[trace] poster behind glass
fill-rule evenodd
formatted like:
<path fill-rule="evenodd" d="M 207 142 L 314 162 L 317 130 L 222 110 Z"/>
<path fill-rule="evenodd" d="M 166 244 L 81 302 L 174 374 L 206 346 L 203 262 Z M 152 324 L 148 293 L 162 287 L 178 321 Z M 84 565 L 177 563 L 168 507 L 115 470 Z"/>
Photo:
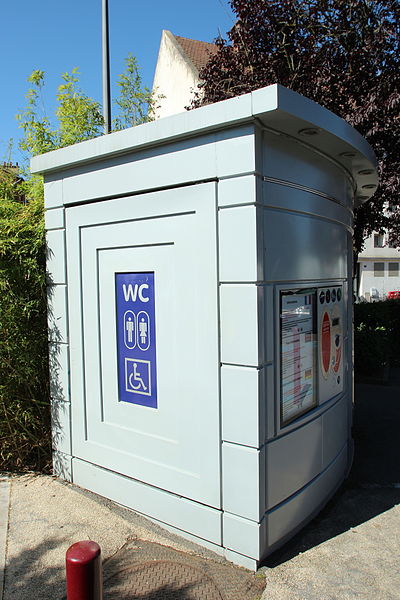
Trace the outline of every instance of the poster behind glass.
<path fill-rule="evenodd" d="M 317 375 L 316 371 L 317 365 L 316 304 L 316 289 L 306 289 L 302 290 L 281 292 L 281 425 L 286 425 L 301 415 L 313 408 L 317 405 Z"/>

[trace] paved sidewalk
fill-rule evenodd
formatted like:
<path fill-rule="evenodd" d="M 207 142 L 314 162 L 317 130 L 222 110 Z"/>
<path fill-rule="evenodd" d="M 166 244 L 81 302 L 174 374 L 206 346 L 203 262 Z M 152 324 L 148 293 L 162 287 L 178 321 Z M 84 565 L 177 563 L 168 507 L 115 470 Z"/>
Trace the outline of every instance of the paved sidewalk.
<path fill-rule="evenodd" d="M 291 542 L 279 560 L 272 562 L 266 573 L 267 584 L 263 599 L 268 600 L 400 600 L 400 545 L 399 541 L 400 527 L 400 489 L 353 489 L 349 488 L 344 490 L 325 510 L 321 515 Z"/>
<path fill-rule="evenodd" d="M 49 476 L 26 475 L 10 478 L 10 504 L 6 563 L 3 600 L 26 600 L 27 596 L 39 600 L 55 600 L 65 598 L 65 554 L 69 546 L 79 540 L 92 539 L 99 543 L 102 550 L 105 586 L 105 599 L 132 600 L 224 600 L 257 600 L 265 588 L 265 579 L 232 564 L 215 554 L 167 531 L 143 517 L 94 494 Z M 145 578 L 139 574 L 146 567 L 148 571 Z M 143 585 L 137 590 L 138 581 Z"/>
<path fill-rule="evenodd" d="M 399 438 L 400 416 L 400 386 L 358 385 L 355 389 L 354 431 L 355 453 L 353 466 L 349 479 L 320 515 L 268 561 L 266 590 L 262 600 L 400 600 L 400 443 Z"/>
<path fill-rule="evenodd" d="M 8 477 L 0 477 L 0 600 L 3 598 L 3 589 L 6 553 L 7 541 L 8 515 L 9 503 L 9 492 L 10 486 Z"/>
<path fill-rule="evenodd" d="M 65 598 L 65 552 L 72 543 L 84 539 L 94 539 L 102 548 L 106 600 L 255 600 L 261 598 L 265 600 L 400 600 L 400 463 L 398 435 L 400 398 L 400 387 L 358 386 L 355 421 L 356 450 L 354 467 L 349 480 L 317 518 L 283 548 L 268 559 L 265 566 L 255 575 L 194 544 L 168 532 L 145 518 L 86 491 L 48 476 L 28 475 L 0 479 L 0 590 L 3 557 L 6 555 L 3 600 L 60 600 Z"/>

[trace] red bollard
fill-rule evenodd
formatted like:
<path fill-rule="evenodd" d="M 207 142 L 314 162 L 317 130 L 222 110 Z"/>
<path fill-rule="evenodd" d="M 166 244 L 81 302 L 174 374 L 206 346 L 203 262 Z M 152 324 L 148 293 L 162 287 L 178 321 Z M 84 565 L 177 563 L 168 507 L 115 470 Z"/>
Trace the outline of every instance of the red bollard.
<path fill-rule="evenodd" d="M 67 600 L 103 600 L 101 552 L 100 546 L 95 541 L 80 541 L 70 546 L 66 553 L 66 566 Z"/>

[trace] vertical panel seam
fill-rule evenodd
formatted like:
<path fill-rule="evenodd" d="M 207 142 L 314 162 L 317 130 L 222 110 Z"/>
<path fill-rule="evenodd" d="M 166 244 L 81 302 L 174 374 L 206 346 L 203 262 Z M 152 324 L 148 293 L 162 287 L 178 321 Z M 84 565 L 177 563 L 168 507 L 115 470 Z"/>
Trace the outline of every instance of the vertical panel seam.
<path fill-rule="evenodd" d="M 223 517 L 224 507 L 223 484 L 223 464 L 222 441 L 223 436 L 222 425 L 223 414 L 222 399 L 222 378 L 221 371 L 222 367 L 221 358 L 221 321 L 220 282 L 220 252 L 219 221 L 218 190 L 219 180 L 215 184 L 215 196 L 214 200 L 215 220 L 216 250 L 216 290 L 217 312 L 217 325 L 218 347 L 218 390 L 219 412 L 219 482 L 220 488 L 219 492 L 220 498 L 220 532 L 221 546 L 224 547 L 224 534 Z"/>

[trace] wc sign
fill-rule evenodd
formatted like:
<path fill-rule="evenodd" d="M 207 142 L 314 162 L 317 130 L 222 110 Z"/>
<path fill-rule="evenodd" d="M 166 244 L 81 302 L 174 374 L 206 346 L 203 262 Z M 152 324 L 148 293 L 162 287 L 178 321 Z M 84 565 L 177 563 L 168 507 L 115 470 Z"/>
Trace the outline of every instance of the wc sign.
<path fill-rule="evenodd" d="M 155 319 L 154 273 L 115 273 L 117 325 L 117 349 L 119 400 L 150 407 L 157 408 L 156 348 Z"/>

